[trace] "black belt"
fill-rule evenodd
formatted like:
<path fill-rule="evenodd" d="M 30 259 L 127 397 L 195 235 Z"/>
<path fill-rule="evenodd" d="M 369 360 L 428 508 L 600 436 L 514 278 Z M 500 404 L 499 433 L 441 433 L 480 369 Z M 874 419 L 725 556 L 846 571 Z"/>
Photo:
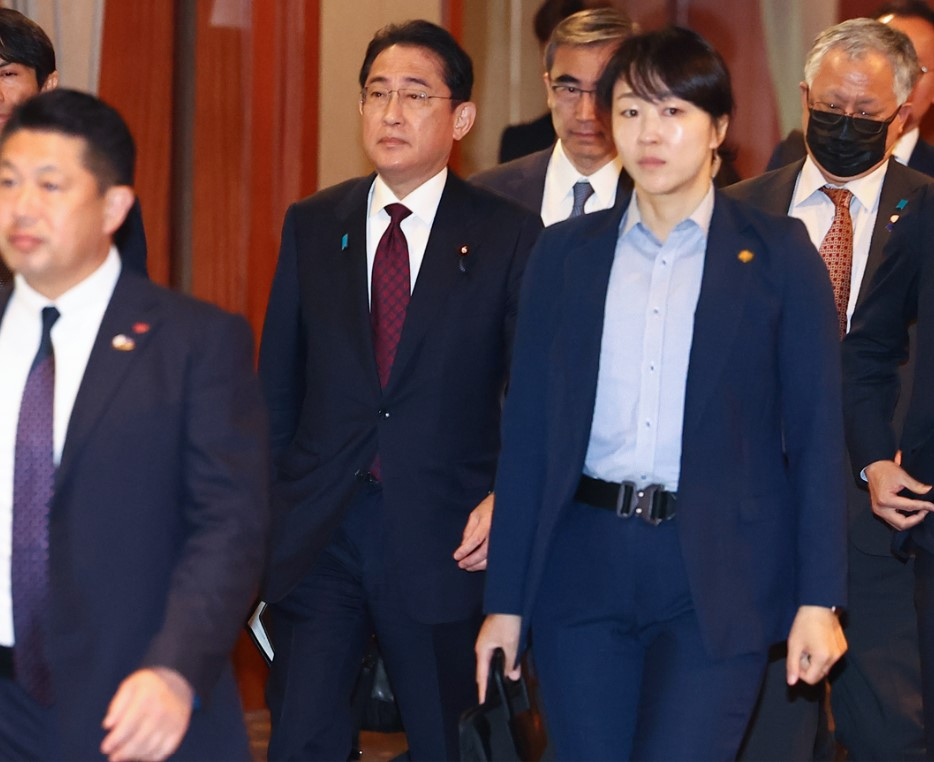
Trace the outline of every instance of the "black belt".
<path fill-rule="evenodd" d="M 628 518 L 635 515 L 653 525 L 657 525 L 674 517 L 676 511 L 677 493 L 665 490 L 659 485 L 654 484 L 637 489 L 633 482 L 614 483 L 582 475 L 575 496 L 576 500 L 594 507 L 615 511 L 618 516 Z"/>
<path fill-rule="evenodd" d="M 0 679 L 13 679 L 13 649 L 9 647 L 0 646 Z"/>

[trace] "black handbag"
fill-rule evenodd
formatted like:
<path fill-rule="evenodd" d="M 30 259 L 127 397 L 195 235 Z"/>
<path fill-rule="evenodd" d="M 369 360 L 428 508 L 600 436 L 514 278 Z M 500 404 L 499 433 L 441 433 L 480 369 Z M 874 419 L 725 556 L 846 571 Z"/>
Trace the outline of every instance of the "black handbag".
<path fill-rule="evenodd" d="M 530 698 L 528 687 L 524 678 L 514 681 L 505 677 L 505 657 L 502 649 L 496 649 L 491 659 L 485 702 L 464 712 L 459 721 L 461 762 L 537 762 L 542 759 L 547 745 L 547 740 L 542 716 Z"/>

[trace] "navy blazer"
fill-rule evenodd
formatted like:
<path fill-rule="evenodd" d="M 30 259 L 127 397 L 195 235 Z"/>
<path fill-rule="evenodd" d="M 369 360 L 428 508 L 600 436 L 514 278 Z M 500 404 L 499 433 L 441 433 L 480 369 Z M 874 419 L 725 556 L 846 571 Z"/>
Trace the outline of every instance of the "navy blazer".
<path fill-rule="evenodd" d="M 855 470 L 878 460 L 891 460 L 897 448 L 903 452 L 902 464 L 909 474 L 928 483 L 934 482 L 934 396 L 930 393 L 934 380 L 934 354 L 929 350 L 934 344 L 934 271 L 930 249 L 934 236 L 934 186 L 928 184 L 916 195 L 908 212 L 896 227 L 886 251 L 886 258 L 873 279 L 869 293 L 854 313 L 843 348 L 844 371 L 844 396 L 848 444 Z M 910 355 L 913 360 L 912 376 L 913 390 L 908 399 L 903 428 L 900 434 L 893 414 L 906 396 L 900 367 Z M 934 525 L 929 517 L 911 532 L 914 540 L 929 552 L 934 552 Z M 917 341 L 910 341 L 910 326 L 917 321 Z"/>
<path fill-rule="evenodd" d="M 197 760 L 244 758 L 246 749 L 240 704 L 228 658 L 257 589 L 263 558 L 268 515 L 267 425 L 260 389 L 253 370 L 252 335 L 245 321 L 211 306 L 161 288 L 124 269 L 104 315 L 74 405 L 56 478 L 50 513 L 50 601 L 45 641 L 55 697 L 55 724 L 61 745 L 56 759 L 97 759 L 104 732 L 100 725 L 120 682 L 137 668 L 162 665 L 176 670 L 191 683 L 200 702 L 176 758 Z M 4 311 L 12 289 L 0 289 L 0 314 Z M 118 348 L 113 337 L 127 337 Z"/>
<path fill-rule="evenodd" d="M 688 577 L 705 644 L 714 659 L 760 650 L 785 637 L 799 605 L 839 606 L 845 599 L 845 523 L 843 447 L 838 340 L 832 292 L 824 265 L 800 222 L 766 214 L 717 193 L 710 228 L 687 376 L 677 522 Z M 624 206 L 546 228 L 531 258 L 523 289 L 510 389 L 506 404 L 485 601 L 487 612 L 522 614 L 527 626 L 553 531 L 573 499 L 587 452 L 596 392 L 605 298 Z"/>
<path fill-rule="evenodd" d="M 528 255 L 541 227 L 540 217 L 449 173 L 412 296 L 388 386 L 381 390 L 374 357 L 368 300 L 366 246 L 367 199 L 374 176 L 347 181 L 294 204 L 286 214 L 279 257 L 261 342 L 260 375 L 271 414 L 273 448 L 277 466 L 273 498 L 274 527 L 271 556 L 263 591 L 264 600 L 275 603 L 290 592 L 334 534 L 379 449 L 384 512 L 387 518 L 388 567 L 397 577 L 409 615 L 426 623 L 460 620 L 479 611 L 484 575 L 462 571 L 453 559 L 469 514 L 492 489 L 499 444 L 500 412 L 512 348 L 520 282 Z"/>

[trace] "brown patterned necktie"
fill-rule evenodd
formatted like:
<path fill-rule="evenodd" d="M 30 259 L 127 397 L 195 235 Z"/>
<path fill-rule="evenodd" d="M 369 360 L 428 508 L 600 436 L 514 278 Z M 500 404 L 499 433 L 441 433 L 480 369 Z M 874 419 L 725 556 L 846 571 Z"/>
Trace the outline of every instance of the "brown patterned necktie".
<path fill-rule="evenodd" d="M 834 217 L 830 227 L 820 245 L 819 252 L 827 267 L 833 288 L 835 303 L 838 315 L 839 333 L 841 339 L 845 336 L 847 329 L 847 310 L 850 293 L 853 249 L 853 228 L 850 210 L 851 193 L 848 189 L 825 186 L 820 189 L 833 201 L 835 208 Z"/>

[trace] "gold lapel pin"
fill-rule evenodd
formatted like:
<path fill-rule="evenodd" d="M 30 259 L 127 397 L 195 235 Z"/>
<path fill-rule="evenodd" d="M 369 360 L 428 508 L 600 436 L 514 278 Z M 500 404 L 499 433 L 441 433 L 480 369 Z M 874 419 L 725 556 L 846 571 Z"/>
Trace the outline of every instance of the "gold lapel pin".
<path fill-rule="evenodd" d="M 135 341 L 131 338 L 123 334 L 118 334 L 112 338 L 112 347 L 119 351 L 132 351 L 136 345 Z"/>
<path fill-rule="evenodd" d="M 747 249 L 745 249 L 738 253 L 738 260 L 745 264 L 753 260 L 754 256 L 755 256 L 753 252 Z"/>

